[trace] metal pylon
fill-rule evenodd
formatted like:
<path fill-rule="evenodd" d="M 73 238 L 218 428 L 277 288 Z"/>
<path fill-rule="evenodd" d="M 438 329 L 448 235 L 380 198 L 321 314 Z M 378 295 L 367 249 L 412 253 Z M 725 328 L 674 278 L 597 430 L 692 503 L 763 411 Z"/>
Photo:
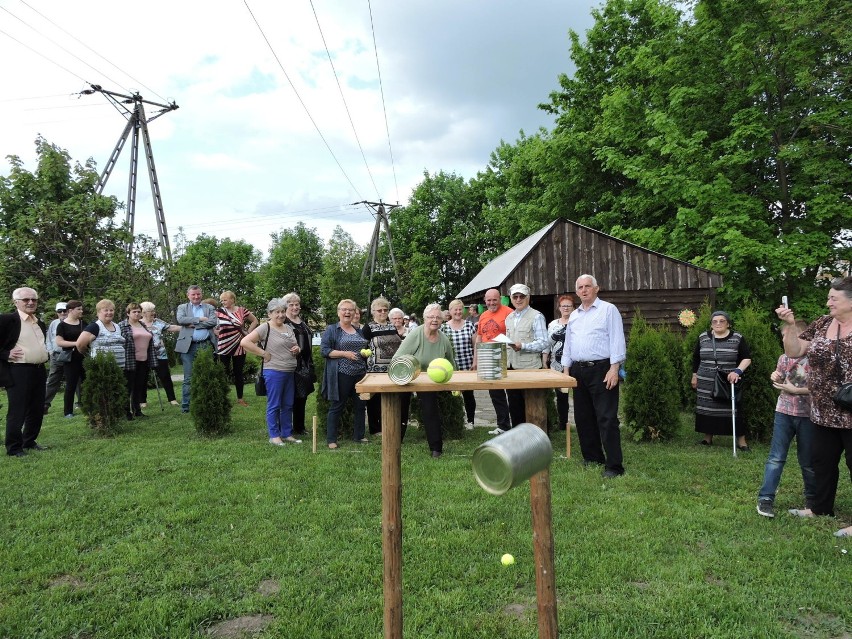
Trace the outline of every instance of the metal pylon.
<path fill-rule="evenodd" d="M 138 92 L 131 95 L 127 95 L 105 90 L 99 85 L 90 85 L 91 89 L 84 90 L 80 94 L 87 95 L 101 92 L 127 119 L 127 123 L 100 176 L 96 189 L 97 194 L 102 194 L 110 175 L 114 168 L 128 138 L 131 137 L 130 166 L 126 212 L 126 222 L 132 237 L 134 234 L 140 133 L 146 160 L 154 205 L 159 240 L 163 259 L 167 264 L 171 264 L 172 259 L 162 200 L 147 124 L 165 113 L 180 108 L 175 103 L 163 104 L 145 100 Z M 148 104 L 161 109 L 151 117 L 146 116 L 144 104 Z M 128 248 L 128 255 L 132 255 L 133 241 L 131 238 Z"/>
<path fill-rule="evenodd" d="M 376 222 L 368 251 L 368 255 L 361 276 L 361 283 L 366 277 L 369 268 L 369 279 L 367 295 L 369 301 L 372 297 L 372 285 L 376 267 L 380 233 L 383 226 L 387 236 L 387 240 L 393 269 L 398 287 L 399 276 L 393 248 L 392 239 L 389 223 L 389 212 L 401 205 L 392 205 L 379 202 L 360 201 L 352 204 L 364 204 L 373 210 Z"/>

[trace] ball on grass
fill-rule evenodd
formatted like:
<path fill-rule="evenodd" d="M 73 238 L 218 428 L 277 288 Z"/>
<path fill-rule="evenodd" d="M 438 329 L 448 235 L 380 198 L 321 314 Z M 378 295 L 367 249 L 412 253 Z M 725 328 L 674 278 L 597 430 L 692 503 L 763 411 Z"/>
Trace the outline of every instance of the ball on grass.
<path fill-rule="evenodd" d="M 427 371 L 429 378 L 436 383 L 445 383 L 449 381 L 453 373 L 453 364 L 446 359 L 442 358 L 436 358 L 430 362 Z"/>
<path fill-rule="evenodd" d="M 512 554 L 506 553 L 501 558 L 501 562 L 503 566 L 509 566 L 514 564 L 515 563 L 515 559 Z"/>

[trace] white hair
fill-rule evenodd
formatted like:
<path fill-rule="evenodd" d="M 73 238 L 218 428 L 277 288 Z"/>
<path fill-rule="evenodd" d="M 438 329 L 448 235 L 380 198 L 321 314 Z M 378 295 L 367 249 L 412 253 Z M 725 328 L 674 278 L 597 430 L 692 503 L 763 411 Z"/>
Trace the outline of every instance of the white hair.
<path fill-rule="evenodd" d="M 404 317 L 404 313 L 400 308 L 394 307 L 389 311 L 388 315 L 389 319 L 393 316 L 395 316 Z"/>
<path fill-rule="evenodd" d="M 575 284 L 581 280 L 582 279 L 588 279 L 590 280 L 593 287 L 597 287 L 598 285 L 597 281 L 595 277 L 589 274 L 582 274 L 576 279 Z"/>

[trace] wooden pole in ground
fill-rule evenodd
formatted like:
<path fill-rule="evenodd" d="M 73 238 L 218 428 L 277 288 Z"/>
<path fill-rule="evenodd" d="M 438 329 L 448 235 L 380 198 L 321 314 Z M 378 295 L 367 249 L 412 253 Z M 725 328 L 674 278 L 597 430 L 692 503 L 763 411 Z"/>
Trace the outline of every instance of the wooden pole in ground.
<path fill-rule="evenodd" d="M 315 455 L 317 451 L 317 416 L 314 414 L 312 422 L 312 450 Z"/>
<path fill-rule="evenodd" d="M 566 456 L 569 460 L 571 457 L 571 428 L 570 421 L 566 421 Z"/>
<path fill-rule="evenodd" d="M 401 639 L 403 627 L 402 604 L 402 509 L 400 399 L 399 393 L 385 391 L 381 394 L 382 404 L 382 533 L 384 604 L 384 639 Z"/>
<path fill-rule="evenodd" d="M 536 578 L 539 639 L 556 639 L 558 635 L 558 627 L 554 562 L 554 546 L 552 530 L 552 514 L 549 469 L 545 469 L 530 479 L 530 492 L 532 516 L 533 544 Z M 546 394 L 543 389 L 526 389 L 525 393 L 526 421 L 546 430 L 547 422 Z"/>

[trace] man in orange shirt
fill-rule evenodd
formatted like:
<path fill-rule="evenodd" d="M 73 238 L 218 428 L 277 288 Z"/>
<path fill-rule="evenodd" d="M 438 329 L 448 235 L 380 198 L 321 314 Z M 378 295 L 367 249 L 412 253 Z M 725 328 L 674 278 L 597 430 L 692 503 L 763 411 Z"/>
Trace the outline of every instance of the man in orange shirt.
<path fill-rule="evenodd" d="M 490 289 L 485 292 L 484 302 L 487 308 L 479 317 L 474 348 L 473 370 L 477 370 L 477 355 L 476 344 L 493 342 L 499 333 L 505 335 L 506 331 L 505 321 L 507 316 L 514 311 L 501 303 L 501 296 L 498 289 Z M 497 427 L 488 433 L 498 435 L 510 429 L 511 425 L 508 401 L 505 389 L 491 389 L 489 393 L 497 418 Z"/>

